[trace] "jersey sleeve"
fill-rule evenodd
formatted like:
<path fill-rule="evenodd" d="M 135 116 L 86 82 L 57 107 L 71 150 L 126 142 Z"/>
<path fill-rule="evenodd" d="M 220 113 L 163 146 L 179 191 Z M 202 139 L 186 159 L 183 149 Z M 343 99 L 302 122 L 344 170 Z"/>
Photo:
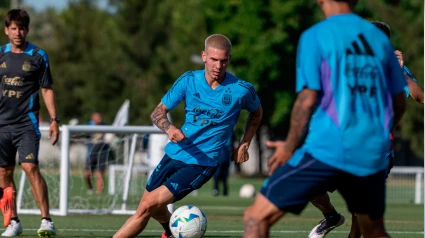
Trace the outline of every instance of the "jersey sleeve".
<path fill-rule="evenodd" d="M 407 66 L 404 66 L 404 73 L 408 75 L 413 81 L 417 82 L 416 78 L 413 75 Z M 410 91 L 407 85 L 404 88 L 404 89 L 407 99 L 410 95 Z"/>
<path fill-rule="evenodd" d="M 389 45 L 387 55 L 388 62 L 387 63 L 386 72 L 386 76 L 388 84 L 388 88 L 392 96 L 393 95 L 397 94 L 405 90 L 405 86 L 407 86 L 407 82 L 404 76 L 403 70 L 402 70 L 395 54 L 394 55 L 394 51 L 393 46 Z"/>
<path fill-rule="evenodd" d="M 250 112 L 257 110 L 260 105 L 260 101 L 255 89 L 252 84 L 244 81 L 239 81 L 239 85 L 247 89 L 247 90 L 242 99 L 242 108 L 247 110 Z"/>
<path fill-rule="evenodd" d="M 311 29 L 304 32 L 301 36 L 299 40 L 297 49 L 296 68 L 296 91 L 297 93 L 306 88 L 314 90 L 321 91 L 320 71 L 320 67 L 322 59 L 321 51 L 315 34 L 315 30 Z"/>
<path fill-rule="evenodd" d="M 40 87 L 44 88 L 47 87 L 51 86 L 53 83 L 52 75 L 51 74 L 49 60 L 47 55 L 43 50 L 39 50 L 37 53 L 41 56 L 40 59 L 40 70 L 39 81 Z"/>
<path fill-rule="evenodd" d="M 188 86 L 188 78 L 192 76 L 189 75 L 194 75 L 189 72 L 187 72 L 181 76 L 175 81 L 173 85 L 164 96 L 161 100 L 162 103 L 170 110 L 174 109 L 181 101 L 185 100 L 186 96 L 186 90 Z"/>

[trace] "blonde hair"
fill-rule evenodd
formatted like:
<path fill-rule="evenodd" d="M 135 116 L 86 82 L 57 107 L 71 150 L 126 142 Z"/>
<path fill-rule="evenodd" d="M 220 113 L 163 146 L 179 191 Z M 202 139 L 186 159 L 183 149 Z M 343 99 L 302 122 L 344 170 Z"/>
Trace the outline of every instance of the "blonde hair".
<path fill-rule="evenodd" d="M 231 51 L 232 47 L 231 41 L 225 36 L 221 34 L 213 34 L 206 38 L 205 43 L 205 50 L 206 52 L 209 47 L 213 48 L 218 49 Z"/>

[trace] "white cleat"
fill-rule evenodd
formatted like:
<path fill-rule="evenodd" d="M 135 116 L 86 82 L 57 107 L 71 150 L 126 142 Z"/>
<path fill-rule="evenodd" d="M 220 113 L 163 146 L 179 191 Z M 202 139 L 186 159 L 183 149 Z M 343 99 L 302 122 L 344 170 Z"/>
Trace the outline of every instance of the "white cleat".
<path fill-rule="evenodd" d="M 331 224 L 325 219 L 319 222 L 319 224 L 313 228 L 308 237 L 309 238 L 323 238 L 331 231 L 335 228 L 342 225 L 345 221 L 345 217 L 341 214 L 340 213 L 340 218 L 337 223 L 333 224 Z"/>
<path fill-rule="evenodd" d="M 41 237 L 49 237 L 54 236 L 56 235 L 56 231 L 54 225 L 54 223 L 45 219 L 42 219 L 40 228 L 38 231 L 38 236 Z"/>
<path fill-rule="evenodd" d="M 1 236 L 6 237 L 11 237 L 20 236 L 18 235 L 22 234 L 23 229 L 21 223 L 14 220 L 11 220 L 5 232 L 3 232 Z"/>

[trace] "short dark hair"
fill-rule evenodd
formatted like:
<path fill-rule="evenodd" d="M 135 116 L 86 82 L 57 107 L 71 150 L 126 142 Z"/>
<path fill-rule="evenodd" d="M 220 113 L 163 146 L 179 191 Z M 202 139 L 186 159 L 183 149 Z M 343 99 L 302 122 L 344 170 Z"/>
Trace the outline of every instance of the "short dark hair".
<path fill-rule="evenodd" d="M 385 22 L 375 21 L 371 21 L 371 23 L 378 27 L 381 30 L 388 36 L 389 39 L 391 36 L 391 29 L 388 24 L 384 23 Z"/>
<path fill-rule="evenodd" d="M 30 19 L 30 18 L 28 14 L 25 10 L 19 9 L 13 9 L 9 11 L 8 12 L 5 17 L 5 26 L 8 27 L 13 23 L 14 21 L 17 26 L 28 28 L 29 27 Z"/>
<path fill-rule="evenodd" d="M 346 2 L 351 6 L 349 7 L 353 7 L 357 4 L 358 0 L 335 0 L 333 1 L 342 2 Z"/>

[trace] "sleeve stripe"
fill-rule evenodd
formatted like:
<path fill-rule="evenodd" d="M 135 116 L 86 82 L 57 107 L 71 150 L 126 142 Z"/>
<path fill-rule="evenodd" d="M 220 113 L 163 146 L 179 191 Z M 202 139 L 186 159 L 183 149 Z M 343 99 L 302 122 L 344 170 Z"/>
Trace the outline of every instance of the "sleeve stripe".
<path fill-rule="evenodd" d="M 405 67 L 404 65 L 404 71 L 407 75 L 408 73 L 408 75 L 411 79 L 416 81 L 416 80 L 411 72 L 406 65 Z"/>
<path fill-rule="evenodd" d="M 249 90 L 249 92 L 250 92 L 253 99 L 253 101 L 256 97 L 255 89 L 250 85 L 248 85 L 242 82 L 238 82 L 238 86 L 239 85 Z"/>
<path fill-rule="evenodd" d="M 183 74 L 175 81 L 173 85 L 169 90 L 170 91 L 172 91 L 176 85 L 178 85 L 179 82 L 185 77 L 189 75 L 192 76 L 194 75 L 192 71 L 187 71 L 189 72 L 186 72 Z"/>
<path fill-rule="evenodd" d="M 41 55 L 43 58 L 45 62 L 45 66 L 48 67 L 49 67 L 48 57 L 46 53 L 42 50 L 40 48 L 37 53 Z"/>

